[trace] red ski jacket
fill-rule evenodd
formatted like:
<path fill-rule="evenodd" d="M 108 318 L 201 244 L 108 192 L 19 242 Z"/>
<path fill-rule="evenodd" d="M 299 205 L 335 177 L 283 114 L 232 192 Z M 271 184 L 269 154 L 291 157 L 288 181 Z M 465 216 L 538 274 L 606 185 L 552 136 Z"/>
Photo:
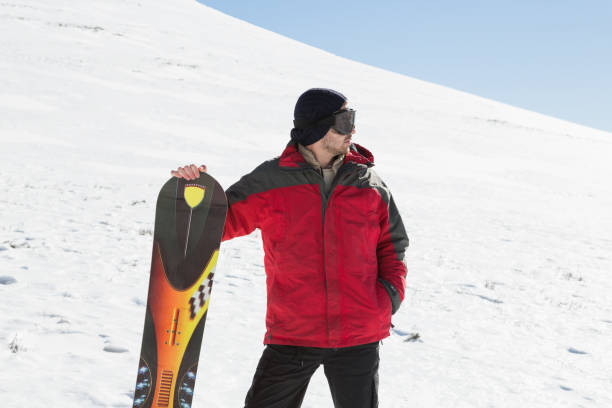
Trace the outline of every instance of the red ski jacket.
<path fill-rule="evenodd" d="M 265 344 L 278 344 L 330 348 L 353 346 L 377 341 L 389 335 L 392 314 L 404 298 L 406 267 L 403 260 L 408 240 L 401 218 L 387 187 L 373 170 L 373 155 L 363 147 L 353 143 L 332 184 L 330 192 L 326 196 L 322 174 L 304 161 L 295 144 L 290 143 L 280 157 L 263 163 L 228 189 L 226 193 L 229 205 L 223 240 L 250 234 L 256 227 L 261 230 L 265 255 L 264 261 L 267 278 L 267 304 Z"/>

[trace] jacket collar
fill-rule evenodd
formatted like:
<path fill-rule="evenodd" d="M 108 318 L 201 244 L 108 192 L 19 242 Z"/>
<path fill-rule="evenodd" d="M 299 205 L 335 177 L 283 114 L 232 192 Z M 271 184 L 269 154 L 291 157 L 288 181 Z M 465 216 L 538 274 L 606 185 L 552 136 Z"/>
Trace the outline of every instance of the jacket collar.
<path fill-rule="evenodd" d="M 352 143 L 349 151 L 345 157 L 344 162 L 346 163 L 351 162 L 359 164 L 367 165 L 369 167 L 374 166 L 374 156 L 369 150 L 362 146 L 356 143 Z"/>
<path fill-rule="evenodd" d="M 296 142 L 290 141 L 283 152 L 280 157 L 279 165 L 280 167 L 299 168 L 307 166 L 307 162 L 299 151 Z M 352 163 L 365 165 L 369 167 L 374 166 L 374 158 L 372 153 L 364 147 L 356 143 L 352 143 L 349 151 L 344 158 L 344 163 Z"/>

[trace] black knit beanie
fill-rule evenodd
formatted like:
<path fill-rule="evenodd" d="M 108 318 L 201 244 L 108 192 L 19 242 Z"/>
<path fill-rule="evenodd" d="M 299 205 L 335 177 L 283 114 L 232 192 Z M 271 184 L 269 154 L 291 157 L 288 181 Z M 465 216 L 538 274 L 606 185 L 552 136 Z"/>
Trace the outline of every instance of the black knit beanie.
<path fill-rule="evenodd" d="M 305 92 L 299 97 L 295 106 L 294 115 L 294 119 L 298 119 L 305 120 L 309 122 L 315 122 L 339 110 L 347 100 L 345 96 L 339 92 L 330 89 L 320 88 L 313 88 Z M 299 129 L 293 128 L 291 131 L 291 139 L 295 142 L 299 143 L 305 147 L 316 142 L 322 138 L 329 131 L 330 125 L 324 125 L 322 126 L 317 126 L 305 129 Z"/>

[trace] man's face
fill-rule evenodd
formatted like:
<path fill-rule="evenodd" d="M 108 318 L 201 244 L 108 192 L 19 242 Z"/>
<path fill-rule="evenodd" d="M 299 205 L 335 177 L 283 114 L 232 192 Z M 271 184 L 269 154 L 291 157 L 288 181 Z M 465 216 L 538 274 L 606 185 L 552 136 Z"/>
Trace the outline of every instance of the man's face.
<path fill-rule="evenodd" d="M 341 134 L 330 128 L 330 129 L 323 138 L 322 141 L 323 141 L 322 145 L 324 149 L 335 156 L 341 154 L 348 154 L 352 137 L 356 132 L 354 127 L 350 135 L 345 135 Z M 347 104 L 344 104 L 341 109 L 346 109 Z"/>
<path fill-rule="evenodd" d="M 352 136 L 355 132 L 355 129 L 353 129 L 352 133 L 348 135 L 343 135 L 339 133 L 332 129 L 330 129 L 324 137 L 322 145 L 324 149 L 330 153 L 335 156 L 341 154 L 346 154 L 349 152 Z"/>

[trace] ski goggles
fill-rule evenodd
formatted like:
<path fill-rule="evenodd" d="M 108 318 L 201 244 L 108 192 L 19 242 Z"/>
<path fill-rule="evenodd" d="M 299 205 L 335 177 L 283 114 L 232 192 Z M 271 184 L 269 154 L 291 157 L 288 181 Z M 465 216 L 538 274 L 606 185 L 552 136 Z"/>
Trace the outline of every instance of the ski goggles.
<path fill-rule="evenodd" d="M 314 122 L 309 122 L 299 119 L 294 120 L 294 127 L 297 129 L 306 129 L 318 126 L 330 126 L 335 131 L 343 135 L 348 135 L 352 133 L 355 121 L 356 111 L 352 109 L 342 109 L 326 117 Z"/>

